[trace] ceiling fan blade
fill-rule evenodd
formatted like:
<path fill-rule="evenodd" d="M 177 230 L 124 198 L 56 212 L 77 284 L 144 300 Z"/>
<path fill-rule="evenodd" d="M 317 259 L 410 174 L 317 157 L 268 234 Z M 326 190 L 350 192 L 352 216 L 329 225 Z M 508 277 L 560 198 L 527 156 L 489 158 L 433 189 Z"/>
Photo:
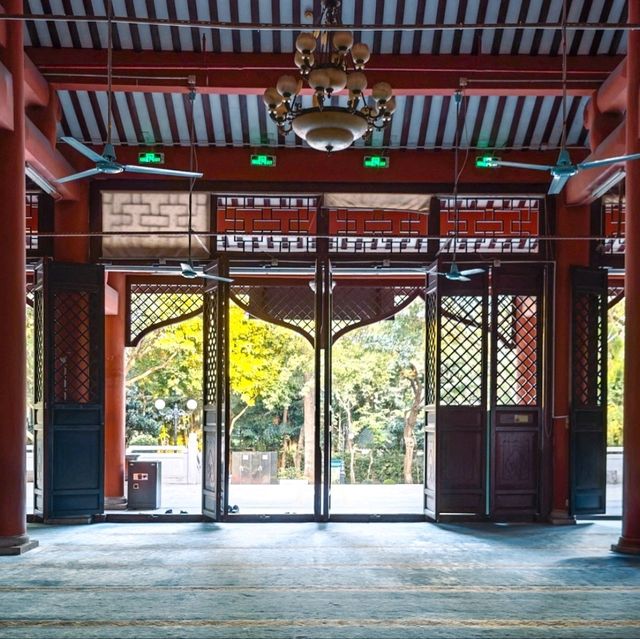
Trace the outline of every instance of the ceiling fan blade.
<path fill-rule="evenodd" d="M 580 170 L 600 167 L 615 164 L 626 161 L 640 159 L 640 153 L 631 154 L 611 157 L 600 160 L 589 161 L 577 164 L 577 166 Z"/>
<path fill-rule="evenodd" d="M 101 170 L 97 168 L 93 168 L 85 171 L 80 172 L 55 180 L 56 183 L 64 183 L 84 178 L 93 176 L 101 173 Z"/>
<path fill-rule="evenodd" d="M 201 273 L 203 274 L 198 274 L 199 277 L 204 277 L 202 278 L 228 283 L 232 283 L 234 280 L 226 277 L 209 274 Z"/>
<path fill-rule="evenodd" d="M 548 190 L 548 195 L 556 195 L 560 193 L 571 176 L 566 175 L 564 176 L 554 176 Z"/>
<path fill-rule="evenodd" d="M 451 277 L 449 272 L 448 274 L 445 274 L 446 279 L 450 281 L 461 281 L 468 282 L 472 280 L 468 277 L 463 275 L 456 275 L 455 277 Z"/>
<path fill-rule="evenodd" d="M 476 268 L 474 269 L 467 269 L 460 271 L 460 275 L 466 276 L 477 275 L 485 273 L 485 269 L 480 268 Z"/>
<path fill-rule="evenodd" d="M 500 166 L 525 169 L 545 171 L 549 171 L 555 167 L 549 165 L 515 162 L 505 161 L 495 159 L 497 160 L 492 160 L 492 166 Z"/>
<path fill-rule="evenodd" d="M 65 136 L 60 138 L 63 141 L 71 146 L 83 155 L 88 158 L 95 162 L 100 162 L 105 161 L 105 158 L 84 144 L 72 137 Z"/>
<path fill-rule="evenodd" d="M 199 178 L 203 176 L 203 173 L 160 168 L 158 167 L 150 167 L 135 165 L 124 165 L 124 170 L 127 172 L 155 175 L 160 175 L 190 178 Z"/>

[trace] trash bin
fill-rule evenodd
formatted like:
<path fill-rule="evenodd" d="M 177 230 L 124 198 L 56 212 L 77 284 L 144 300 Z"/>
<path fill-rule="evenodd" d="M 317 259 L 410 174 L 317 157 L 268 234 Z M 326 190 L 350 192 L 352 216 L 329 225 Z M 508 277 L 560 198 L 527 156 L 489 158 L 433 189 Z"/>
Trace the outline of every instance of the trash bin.
<path fill-rule="evenodd" d="M 343 484 L 345 476 L 344 473 L 344 461 L 340 459 L 331 459 L 330 465 L 331 473 L 331 484 Z"/>
<path fill-rule="evenodd" d="M 127 493 L 129 510 L 142 510 L 157 509 L 161 507 L 161 462 L 141 461 L 130 461 L 128 464 L 128 491 Z"/>

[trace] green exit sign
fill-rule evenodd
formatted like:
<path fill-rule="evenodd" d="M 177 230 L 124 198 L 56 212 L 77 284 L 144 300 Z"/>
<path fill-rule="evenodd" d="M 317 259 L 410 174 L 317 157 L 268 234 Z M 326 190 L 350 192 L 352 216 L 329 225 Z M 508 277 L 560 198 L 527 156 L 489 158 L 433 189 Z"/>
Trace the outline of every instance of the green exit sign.
<path fill-rule="evenodd" d="M 486 155 L 484 156 L 477 156 L 475 160 L 475 164 L 476 168 L 495 168 L 499 165 L 497 164 L 500 160 L 500 158 L 490 155 Z"/>
<path fill-rule="evenodd" d="M 164 154 L 155 152 L 144 152 L 138 154 L 138 160 L 139 164 L 164 164 Z"/>
<path fill-rule="evenodd" d="M 390 158 L 388 157 L 376 155 L 372 155 L 370 156 L 365 156 L 363 162 L 363 166 L 366 168 L 374 168 L 378 169 L 383 168 L 388 168 L 390 164 Z"/>
<path fill-rule="evenodd" d="M 276 166 L 276 156 L 261 154 L 252 154 L 250 161 L 251 166 L 274 167 Z"/>

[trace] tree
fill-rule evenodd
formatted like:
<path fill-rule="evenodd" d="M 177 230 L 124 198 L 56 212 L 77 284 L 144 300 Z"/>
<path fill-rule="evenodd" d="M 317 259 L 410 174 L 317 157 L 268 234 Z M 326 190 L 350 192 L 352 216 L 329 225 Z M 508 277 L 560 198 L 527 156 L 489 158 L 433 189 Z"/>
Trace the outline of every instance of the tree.
<path fill-rule="evenodd" d="M 137 434 L 150 434 L 159 437 L 163 423 L 167 418 L 154 407 L 155 399 L 164 399 L 169 406 L 174 403 L 184 407 L 188 398 L 199 398 L 202 394 L 202 317 L 195 317 L 180 323 L 163 327 L 146 335 L 136 347 L 127 349 L 126 374 L 127 400 L 127 440 Z M 198 424 L 199 414 L 185 415 L 180 418 L 181 430 L 188 430 L 192 424 Z"/>
<path fill-rule="evenodd" d="M 608 367 L 607 371 L 608 383 L 608 401 L 607 412 L 608 430 L 607 445 L 612 446 L 622 446 L 623 420 L 622 412 L 624 385 L 624 334 L 625 326 L 624 303 L 618 303 L 610 309 L 608 316 Z"/>
<path fill-rule="evenodd" d="M 312 482 L 314 476 L 313 459 L 313 387 L 311 383 L 313 359 L 310 347 L 302 337 L 285 328 L 249 316 L 233 303 L 230 307 L 230 360 L 229 371 L 232 405 L 231 432 L 232 436 L 237 425 L 250 417 L 248 411 L 259 402 L 263 412 L 263 427 L 267 432 L 276 417 L 280 427 L 280 432 L 287 435 L 287 450 L 294 455 L 294 464 L 299 470 L 304 449 L 304 476 Z M 303 424 L 290 424 L 291 406 L 303 399 Z"/>
<path fill-rule="evenodd" d="M 413 465 L 416 451 L 415 428 L 424 403 L 424 383 L 422 369 L 424 346 L 424 308 L 422 300 L 416 300 L 390 321 L 379 322 L 348 333 L 337 342 L 333 356 L 334 364 L 333 393 L 338 415 L 337 421 L 339 428 L 336 439 L 342 444 L 349 461 L 348 473 L 350 482 L 358 481 L 357 444 L 370 451 L 365 479 L 370 482 L 374 474 L 379 473 L 379 480 L 413 482 Z M 403 447 L 402 473 L 397 477 L 376 469 L 377 462 Z M 380 453 L 380 460 L 373 459 L 372 446 Z"/>

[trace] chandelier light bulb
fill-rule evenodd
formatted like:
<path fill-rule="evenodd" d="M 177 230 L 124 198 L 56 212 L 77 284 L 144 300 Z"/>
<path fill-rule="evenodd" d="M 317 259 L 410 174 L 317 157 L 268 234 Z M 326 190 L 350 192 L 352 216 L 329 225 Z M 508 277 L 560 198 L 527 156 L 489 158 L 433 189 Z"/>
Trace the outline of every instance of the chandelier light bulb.
<path fill-rule="evenodd" d="M 297 51 L 304 55 L 308 55 L 314 52 L 317 46 L 316 39 L 312 33 L 307 32 L 303 32 L 298 35 L 296 42 L 296 47 Z"/>
<path fill-rule="evenodd" d="M 351 55 L 357 67 L 361 67 L 368 62 L 370 58 L 370 54 L 369 47 L 364 43 L 358 43 L 353 45 L 351 51 Z"/>
<path fill-rule="evenodd" d="M 271 87 L 266 90 L 263 95 L 263 99 L 266 106 L 271 110 L 275 109 L 277 107 L 282 103 L 283 99 L 282 95 L 278 91 L 275 87 Z"/>
<path fill-rule="evenodd" d="M 329 88 L 330 84 L 330 77 L 326 69 L 315 69 L 310 72 L 308 80 L 310 87 L 317 91 L 324 91 Z"/>
<path fill-rule="evenodd" d="M 311 53 L 307 55 L 303 54 L 298 51 L 294 55 L 294 62 L 297 67 L 302 70 L 311 68 L 315 62 L 314 57 Z"/>
<path fill-rule="evenodd" d="M 276 87 L 278 92 L 282 96 L 287 100 L 298 93 L 298 80 L 294 76 L 290 75 L 283 75 L 278 79 Z"/>
<path fill-rule="evenodd" d="M 336 32 L 333 36 L 333 45 L 336 50 L 344 54 L 353 46 L 353 33 L 345 31 Z"/>
<path fill-rule="evenodd" d="M 347 84 L 347 76 L 346 72 L 339 68 L 333 67 L 328 67 L 326 71 L 329 77 L 329 84 L 330 88 L 333 93 L 339 92 L 345 88 Z"/>
<path fill-rule="evenodd" d="M 347 78 L 347 87 L 349 91 L 357 95 L 361 94 L 365 90 L 367 86 L 367 79 L 364 73 L 357 71 L 349 74 Z"/>
<path fill-rule="evenodd" d="M 392 89 L 390 85 L 386 82 L 378 82 L 373 86 L 372 91 L 372 96 L 377 103 L 383 105 L 391 98 L 392 94 Z"/>
<path fill-rule="evenodd" d="M 384 105 L 384 107 L 386 114 L 390 115 L 394 113 L 396 109 L 396 101 L 395 97 L 391 97 Z"/>

